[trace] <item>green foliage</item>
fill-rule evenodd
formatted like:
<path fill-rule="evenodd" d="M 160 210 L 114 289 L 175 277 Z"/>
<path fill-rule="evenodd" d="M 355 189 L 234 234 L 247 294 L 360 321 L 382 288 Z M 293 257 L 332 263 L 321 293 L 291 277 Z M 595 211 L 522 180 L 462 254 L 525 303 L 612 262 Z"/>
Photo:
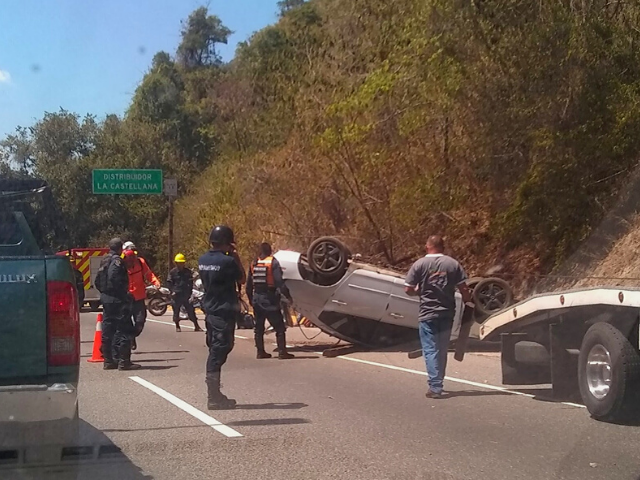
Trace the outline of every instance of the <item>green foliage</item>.
<path fill-rule="evenodd" d="M 280 11 L 280 15 L 283 16 L 288 12 L 294 9 L 303 5 L 306 0 L 280 0 L 277 4 Z"/>
<path fill-rule="evenodd" d="M 448 235 L 448 243 L 472 271 L 500 261 L 516 272 L 525 266 L 546 270 L 566 258 L 612 204 L 626 174 L 637 163 L 640 128 L 639 7 L 636 2 L 579 2 L 495 0 L 288 0 L 279 3 L 280 19 L 239 46 L 234 60 L 223 66 L 214 45 L 225 42 L 231 32 L 202 6 L 183 24 L 175 62 L 167 52 L 158 53 L 140 84 L 124 119 L 110 116 L 101 122 L 64 112 L 48 114 L 31 129 L 19 129 L 0 145 L 0 174 L 39 174 L 51 180 L 72 223 L 76 243 L 99 242 L 118 232 L 146 246 L 153 256 L 164 255 L 165 202 L 152 198 L 97 198 L 89 194 L 92 167 L 160 168 L 180 181 L 182 197 L 176 207 L 178 248 L 194 259 L 206 246 L 206 234 L 214 223 L 225 222 L 236 228 L 243 254 L 252 255 L 254 243 L 266 239 L 285 248 L 304 248 L 315 235 L 333 234 L 345 237 L 353 249 L 382 264 L 401 265 L 421 252 L 423 238 L 436 232 Z"/>
<path fill-rule="evenodd" d="M 215 43 L 227 43 L 228 37 L 233 33 L 227 27 L 223 25 L 221 20 L 215 15 L 208 15 L 208 11 L 207 7 L 200 7 L 192 12 L 186 22 L 183 23 L 181 34 L 182 39 L 177 51 L 178 62 L 185 68 L 195 68 L 210 65 L 215 65 L 220 63 L 220 58 L 215 49 Z"/>

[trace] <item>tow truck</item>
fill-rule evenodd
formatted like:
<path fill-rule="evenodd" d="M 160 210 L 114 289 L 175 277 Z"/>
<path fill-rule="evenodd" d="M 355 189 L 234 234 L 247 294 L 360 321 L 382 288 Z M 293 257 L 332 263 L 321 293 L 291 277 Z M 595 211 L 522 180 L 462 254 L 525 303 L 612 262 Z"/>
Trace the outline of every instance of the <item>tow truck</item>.
<path fill-rule="evenodd" d="M 602 287 L 536 295 L 491 315 L 480 325 L 479 336 L 481 340 L 501 340 L 501 357 L 502 383 L 506 385 L 528 385 L 551 384 L 556 398 L 580 398 L 593 418 L 605 421 L 626 421 L 637 416 L 640 405 L 640 290 Z"/>

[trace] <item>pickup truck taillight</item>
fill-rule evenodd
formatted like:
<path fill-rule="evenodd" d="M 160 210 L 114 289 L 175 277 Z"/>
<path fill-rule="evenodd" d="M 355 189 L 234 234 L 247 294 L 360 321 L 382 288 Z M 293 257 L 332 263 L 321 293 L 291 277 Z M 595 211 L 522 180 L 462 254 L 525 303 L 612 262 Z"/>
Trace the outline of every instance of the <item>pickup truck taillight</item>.
<path fill-rule="evenodd" d="M 60 366 L 75 365 L 79 363 L 79 310 L 76 287 L 69 282 L 59 281 L 48 281 L 47 286 L 48 308 L 48 365 L 53 366 Z"/>

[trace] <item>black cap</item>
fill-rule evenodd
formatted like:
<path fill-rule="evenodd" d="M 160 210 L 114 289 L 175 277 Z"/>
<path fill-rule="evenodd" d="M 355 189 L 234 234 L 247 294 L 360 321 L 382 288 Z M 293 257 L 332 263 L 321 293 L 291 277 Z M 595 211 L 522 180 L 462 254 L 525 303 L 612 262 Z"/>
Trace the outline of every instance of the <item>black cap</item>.
<path fill-rule="evenodd" d="M 224 245 L 234 243 L 234 235 L 233 231 L 230 227 L 223 225 L 217 225 L 211 230 L 209 238 L 209 242 L 212 244 Z"/>
<path fill-rule="evenodd" d="M 118 237 L 112 239 L 109 243 L 109 249 L 114 252 L 121 252 L 122 250 L 123 244 L 122 240 Z"/>

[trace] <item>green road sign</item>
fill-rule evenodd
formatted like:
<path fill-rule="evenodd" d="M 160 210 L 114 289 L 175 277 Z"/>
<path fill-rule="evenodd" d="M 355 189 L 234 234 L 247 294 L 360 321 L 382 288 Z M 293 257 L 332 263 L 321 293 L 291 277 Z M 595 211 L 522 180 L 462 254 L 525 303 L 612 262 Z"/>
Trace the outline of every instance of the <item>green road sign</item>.
<path fill-rule="evenodd" d="M 162 194 L 163 190 L 163 174 L 162 170 L 148 169 L 103 169 L 92 171 L 93 181 L 93 194 Z"/>

